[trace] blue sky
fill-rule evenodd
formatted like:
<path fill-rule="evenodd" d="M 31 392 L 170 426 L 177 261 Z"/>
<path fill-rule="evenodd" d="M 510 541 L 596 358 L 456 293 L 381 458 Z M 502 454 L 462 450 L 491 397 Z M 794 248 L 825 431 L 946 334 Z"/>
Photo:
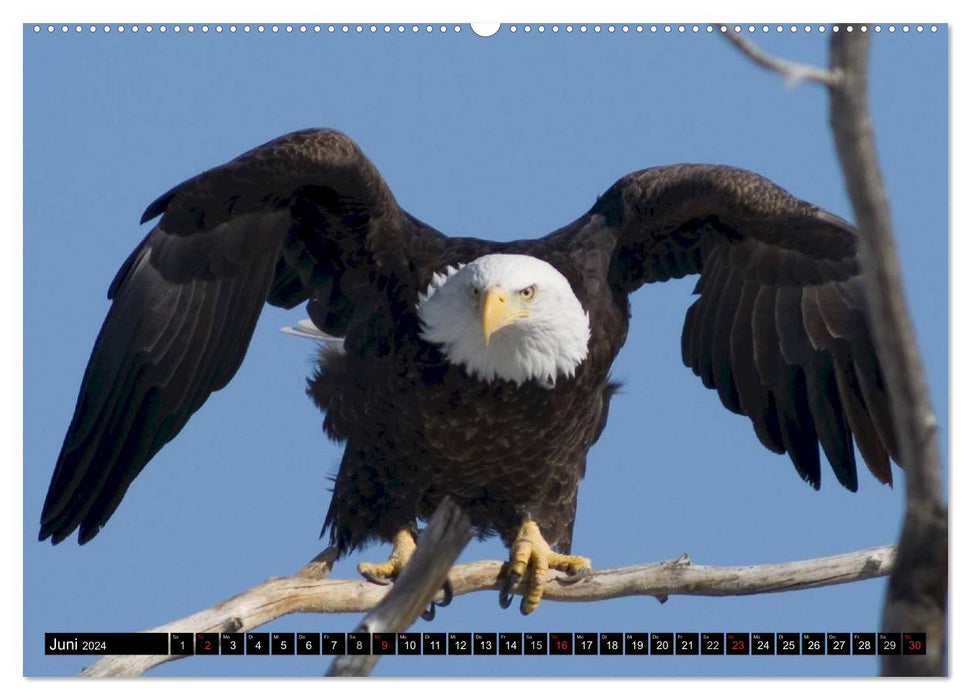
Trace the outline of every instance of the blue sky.
<path fill-rule="evenodd" d="M 86 546 L 36 542 L 41 505 L 93 341 L 107 309 L 105 293 L 115 271 L 145 232 L 136 222 L 145 206 L 173 184 L 286 131 L 309 126 L 336 126 L 356 140 L 382 172 L 403 208 L 448 234 L 499 239 L 541 236 L 578 216 L 615 180 L 633 169 L 673 162 L 718 162 L 757 170 L 797 195 L 852 219 L 829 132 L 826 93 L 817 85 L 785 86 L 716 36 L 639 33 L 502 31 L 487 40 L 462 32 L 374 35 L 253 33 L 145 32 L 24 33 L 24 670 L 27 675 L 75 675 L 89 658 L 42 656 L 44 631 L 135 631 L 174 620 L 222 600 L 271 576 L 292 573 L 322 548 L 317 538 L 341 451 L 320 432 L 321 416 L 302 393 L 314 345 L 277 332 L 306 314 L 267 308 L 237 378 L 208 402 L 142 473 L 105 529 Z M 610 423 L 591 456 L 580 494 L 574 549 L 602 568 L 673 558 L 686 551 L 697 564 L 755 564 L 830 555 L 896 541 L 902 510 L 902 473 L 891 490 L 862 473 L 859 493 L 845 492 L 827 470 L 819 493 L 801 482 L 788 459 L 762 449 L 746 419 L 729 413 L 680 361 L 680 332 L 693 280 L 644 287 L 634 297 L 630 337 L 613 370 L 626 387 L 612 404 Z M 911 306 L 947 458 L 947 29 L 873 36 L 871 78 L 873 118 Z M 545 603 L 529 618 L 499 609 L 494 591 L 464 596 L 416 631 L 877 631 L 885 586 L 882 580 L 811 591 L 740 598 L 634 598 L 585 604 Z M 753 657 L 387 658 L 379 662 L 374 675 L 801 675 L 876 675 L 875 658 Z M 329 658 L 216 658 L 189 659 L 157 668 L 153 675 L 320 675 Z M 825 65 L 828 35 L 800 32 L 757 36 L 760 47 L 787 59 Z M 347 631 L 360 615 L 288 616 L 264 628 L 270 631 Z M 340 561 L 334 576 L 352 577 L 356 561 L 384 559 L 383 546 Z M 461 559 L 506 558 L 500 542 L 471 545 Z"/>

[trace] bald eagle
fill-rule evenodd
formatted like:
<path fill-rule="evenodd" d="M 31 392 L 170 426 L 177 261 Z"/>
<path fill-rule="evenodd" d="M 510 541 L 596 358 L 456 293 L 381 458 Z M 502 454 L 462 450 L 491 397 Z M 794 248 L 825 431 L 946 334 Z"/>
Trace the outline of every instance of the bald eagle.
<path fill-rule="evenodd" d="M 507 606 L 512 589 L 526 577 L 523 613 L 537 608 L 549 566 L 579 576 L 590 569 L 590 559 L 570 554 L 578 486 L 585 473 L 587 454 L 605 426 L 614 383 L 608 373 L 627 336 L 630 295 L 646 283 L 700 274 L 681 338 L 683 359 L 729 410 L 748 416 L 762 445 L 790 457 L 800 477 L 820 488 L 820 444 L 842 486 L 857 490 L 854 442 L 875 478 L 891 483 L 890 458 L 899 461 L 882 371 L 876 356 L 860 277 L 859 236 L 851 224 L 790 194 L 757 174 L 728 166 L 683 164 L 645 169 L 617 180 L 582 217 L 543 238 L 505 242 L 447 237 L 399 207 L 380 174 L 351 139 L 334 130 L 314 129 L 287 134 L 178 185 L 147 206 L 141 223 L 162 217 L 124 263 L 108 289 L 111 306 L 93 349 L 44 505 L 39 536 L 56 544 L 76 530 L 82 544 L 94 537 L 116 509 L 135 477 L 215 391 L 225 386 L 240 366 L 264 302 L 289 309 L 304 302 L 311 321 L 301 332 L 324 341 L 307 393 L 325 414 L 324 430 L 346 445 L 323 530 L 343 555 L 375 539 L 394 543 L 388 562 L 358 565 L 362 574 L 379 581 L 396 577 L 413 550 L 416 527 L 448 495 L 467 513 L 480 536 L 497 534 L 510 549 L 509 573 L 499 601 Z"/>

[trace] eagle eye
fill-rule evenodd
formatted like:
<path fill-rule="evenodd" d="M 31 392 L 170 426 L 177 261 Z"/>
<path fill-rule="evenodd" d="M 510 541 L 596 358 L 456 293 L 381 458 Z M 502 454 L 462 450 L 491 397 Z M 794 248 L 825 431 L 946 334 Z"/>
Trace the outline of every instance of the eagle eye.
<path fill-rule="evenodd" d="M 535 297 L 536 291 L 536 284 L 527 287 L 523 289 L 519 290 L 518 294 L 521 300 L 527 302 L 531 301 Z"/>

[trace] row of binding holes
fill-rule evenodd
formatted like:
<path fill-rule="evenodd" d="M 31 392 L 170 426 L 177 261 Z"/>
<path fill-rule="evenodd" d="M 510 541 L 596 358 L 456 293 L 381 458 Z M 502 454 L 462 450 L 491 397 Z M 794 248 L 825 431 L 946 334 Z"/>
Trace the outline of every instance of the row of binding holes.
<path fill-rule="evenodd" d="M 315 25 L 216 25 L 212 27 L 205 25 L 198 26 L 192 25 L 153 26 L 121 25 L 113 26 L 83 25 L 46 25 L 47 33 L 61 32 L 66 33 L 73 31 L 77 33 L 115 32 L 120 33 L 128 32 L 135 33 L 142 31 L 146 33 L 158 32 L 189 33 L 201 32 L 230 33 L 366 33 L 445 33 L 450 32 L 459 33 L 463 29 L 458 25 L 449 26 L 443 25 Z M 45 28 L 35 24 L 32 30 L 36 33 L 42 32 Z"/>
<path fill-rule="evenodd" d="M 576 32 L 585 33 L 591 31 L 595 33 L 615 33 L 619 31 L 623 33 L 635 32 L 664 33 L 712 33 L 716 31 L 742 33 L 773 32 L 782 33 L 788 30 L 791 33 L 803 32 L 808 33 L 815 31 L 822 33 L 829 29 L 835 32 L 841 31 L 839 26 L 828 27 L 824 25 L 813 26 L 807 25 L 800 26 L 794 25 L 755 26 L 725 25 L 615 25 L 593 25 L 589 27 L 585 25 L 566 25 L 561 29 L 569 33 Z M 520 30 L 526 33 L 535 31 L 530 25 L 524 25 Z M 539 25 L 534 28 L 539 34 L 547 31 L 545 25 Z M 858 25 L 857 29 L 862 32 L 867 32 L 870 28 L 866 25 Z M 899 29 L 905 33 L 912 31 L 910 25 L 904 25 Z M 897 26 L 891 25 L 885 28 L 890 33 L 897 32 Z M 874 25 L 871 30 L 878 33 L 884 30 L 882 26 Z M 920 34 L 926 30 L 922 24 L 913 28 Z M 549 28 L 554 33 L 561 31 L 560 25 L 554 25 Z M 517 25 L 511 25 L 508 30 L 513 33 L 520 31 Z M 855 26 L 847 26 L 845 31 L 854 32 Z M 937 33 L 937 26 L 930 26 L 929 31 Z"/>
<path fill-rule="evenodd" d="M 364 33 L 405 34 L 462 32 L 460 25 L 282 25 L 230 25 L 200 26 L 190 25 L 156 26 L 64 25 L 33 25 L 33 32 L 62 33 L 102 32 L 133 33 L 174 32 L 229 33 L 322 33 L 339 34 Z M 511 25 L 506 28 L 511 33 L 561 33 L 603 33 L 705 33 L 721 32 L 750 33 L 800 33 L 840 31 L 839 26 L 809 25 L 760 25 L 734 26 L 718 25 L 557 25 Z M 846 27 L 846 31 L 875 32 L 911 32 L 912 26 L 851 25 Z M 922 25 L 917 25 L 912 30 L 922 34 L 926 28 Z M 938 27 L 932 24 L 928 30 L 933 33 L 938 32 Z"/>

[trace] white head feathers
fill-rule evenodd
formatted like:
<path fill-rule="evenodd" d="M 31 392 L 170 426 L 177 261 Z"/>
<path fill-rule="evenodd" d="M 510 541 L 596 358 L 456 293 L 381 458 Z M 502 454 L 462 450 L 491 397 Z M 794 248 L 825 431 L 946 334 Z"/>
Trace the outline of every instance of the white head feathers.
<path fill-rule="evenodd" d="M 577 367 L 587 357 L 590 332 L 589 319 L 564 276 L 550 264 L 531 256 L 502 254 L 482 256 L 464 266 L 452 267 L 435 275 L 425 294 L 421 295 L 417 310 L 423 326 L 422 338 L 440 346 L 450 363 L 462 365 L 473 376 L 486 381 L 498 378 L 521 384 L 532 379 L 551 389 L 560 376 L 572 377 Z"/>

